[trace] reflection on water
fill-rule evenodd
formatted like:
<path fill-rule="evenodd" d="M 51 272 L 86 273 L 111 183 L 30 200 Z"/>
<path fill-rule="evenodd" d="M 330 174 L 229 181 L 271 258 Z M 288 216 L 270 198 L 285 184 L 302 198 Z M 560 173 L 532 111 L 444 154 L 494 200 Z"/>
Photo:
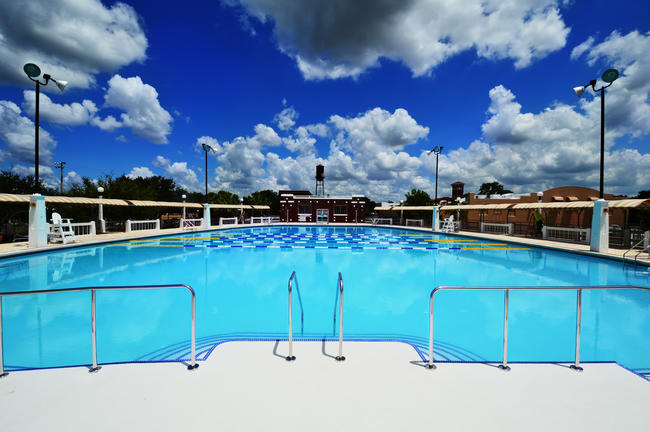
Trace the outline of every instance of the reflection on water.
<path fill-rule="evenodd" d="M 287 335 L 287 280 L 294 269 L 300 282 L 298 295 L 294 297 L 294 337 L 331 338 L 338 334 L 336 277 L 340 270 L 345 282 L 345 339 L 392 339 L 406 341 L 426 350 L 428 334 L 428 300 L 430 291 L 437 285 L 636 285 L 649 286 L 649 274 L 615 262 L 539 249 L 519 249 L 489 245 L 484 241 L 474 240 L 470 249 L 456 237 L 409 238 L 409 231 L 375 228 L 269 227 L 230 230 L 231 235 L 196 233 L 137 242 L 74 249 L 0 260 L 0 291 L 13 291 L 92 286 L 163 284 L 189 284 L 197 292 L 197 336 L 205 356 L 220 342 L 241 338 L 281 338 Z M 98 353 L 100 362 L 180 358 L 188 351 L 190 298 L 182 290 L 97 292 Z M 3 299 L 5 364 L 12 367 L 34 367 L 90 363 L 90 296 L 89 292 L 24 296 Z M 582 360 L 616 360 L 631 368 L 650 368 L 650 293 L 627 290 L 583 292 Z M 435 295 L 436 355 L 443 359 L 500 361 L 503 311 L 503 292 L 444 292 Z M 575 332 L 575 292 L 512 292 L 510 299 L 510 360 L 572 361 Z"/>

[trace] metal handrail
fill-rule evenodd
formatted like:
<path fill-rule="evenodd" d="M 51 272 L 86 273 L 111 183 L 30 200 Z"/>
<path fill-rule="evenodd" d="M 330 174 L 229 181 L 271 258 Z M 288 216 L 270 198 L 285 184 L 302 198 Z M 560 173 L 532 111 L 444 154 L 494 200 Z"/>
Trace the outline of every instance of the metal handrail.
<path fill-rule="evenodd" d="M 292 361 L 297 358 L 293 355 L 293 343 L 292 320 L 292 288 L 293 282 L 295 279 L 296 287 L 299 291 L 298 279 L 297 281 L 296 271 L 293 271 L 289 279 L 288 284 L 288 326 L 289 348 L 289 355 L 284 358 L 288 361 Z"/>
<path fill-rule="evenodd" d="M 2 297 L 9 296 L 29 295 L 53 293 L 91 291 L 91 313 L 92 351 L 93 363 L 88 372 L 95 372 L 102 368 L 97 363 L 96 330 L 96 322 L 95 303 L 96 291 L 113 290 L 129 290 L 152 289 L 185 288 L 190 292 L 191 296 L 191 362 L 188 366 L 188 370 L 192 370 L 198 368 L 196 361 L 195 334 L 195 291 L 188 285 L 178 284 L 180 285 L 153 285 L 129 286 L 80 287 L 74 288 L 22 291 L 4 292 L 0 293 L 0 377 L 8 375 L 4 371 L 2 343 L 3 339 L 2 334 Z"/>
<path fill-rule="evenodd" d="M 505 370 L 510 369 L 507 363 L 508 343 L 508 324 L 509 290 L 536 290 L 540 291 L 549 290 L 577 290 L 576 336 L 575 351 L 575 359 L 574 364 L 569 367 L 575 370 L 582 370 L 580 363 L 580 344 L 582 290 L 607 289 L 631 289 L 650 290 L 650 287 L 620 285 L 620 286 L 545 286 L 538 287 L 530 286 L 513 286 L 509 287 L 499 286 L 495 287 L 471 286 L 440 286 L 433 289 L 430 295 L 429 350 L 429 357 L 427 367 L 431 369 L 435 368 L 433 360 L 433 325 L 434 297 L 435 293 L 441 290 L 505 290 L 504 303 L 504 327 L 503 350 L 503 361 L 498 367 Z"/>
<path fill-rule="evenodd" d="M 343 333 L 343 279 L 340 271 L 338 274 L 337 287 L 337 293 L 339 293 L 339 298 L 340 302 L 339 307 L 339 355 L 334 358 L 338 361 L 344 361 L 345 359 L 342 353 Z"/>
<path fill-rule="evenodd" d="M 635 248 L 643 243 L 644 243 L 645 239 L 643 237 L 641 240 L 632 246 L 624 253 L 622 257 L 625 258 L 627 254 L 634 250 L 635 250 Z M 640 251 L 643 252 L 643 249 Z"/>

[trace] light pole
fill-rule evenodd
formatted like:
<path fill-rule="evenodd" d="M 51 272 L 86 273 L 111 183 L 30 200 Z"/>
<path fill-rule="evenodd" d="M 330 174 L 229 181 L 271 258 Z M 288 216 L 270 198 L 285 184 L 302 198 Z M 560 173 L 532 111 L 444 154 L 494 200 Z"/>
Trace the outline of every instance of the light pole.
<path fill-rule="evenodd" d="M 183 202 L 183 208 L 182 219 L 186 219 L 186 212 L 185 201 L 187 197 L 184 193 L 182 196 Z"/>
<path fill-rule="evenodd" d="M 62 196 L 63 194 L 63 171 L 66 164 L 66 162 L 62 161 L 58 162 L 54 162 L 55 168 L 60 169 L 60 192 Z"/>
<path fill-rule="evenodd" d="M 29 79 L 36 83 L 35 106 L 35 192 L 39 192 L 40 187 L 39 178 L 39 111 L 40 89 L 41 85 L 47 85 L 51 79 L 62 92 L 68 83 L 65 81 L 53 79 L 49 74 L 42 74 L 45 81 L 42 84 L 38 78 L 41 74 L 40 68 L 36 65 L 32 63 L 28 63 L 24 65 L 23 69 Z"/>
<path fill-rule="evenodd" d="M 435 146 L 432 150 L 427 153 L 430 154 L 433 152 L 436 156 L 436 168 L 435 187 L 435 196 L 434 201 L 437 205 L 438 197 L 438 159 L 439 155 L 443 149 L 443 146 Z"/>
<path fill-rule="evenodd" d="M 103 205 L 100 201 L 98 208 L 98 216 L 100 228 L 100 232 L 103 233 L 105 232 L 105 222 L 103 216 Z M 97 189 L 99 201 L 100 199 L 101 201 L 104 190 L 104 188 L 100 186 Z"/>
<path fill-rule="evenodd" d="M 212 152 L 215 150 L 209 145 L 204 143 L 203 142 L 202 147 L 205 152 L 205 194 L 206 204 L 208 201 L 208 153 Z"/>
<path fill-rule="evenodd" d="M 574 91 L 578 97 L 581 97 L 587 87 L 591 86 L 593 91 L 596 93 L 600 92 L 601 96 L 601 138 L 600 161 L 600 199 L 604 199 L 604 149 L 605 121 L 605 89 L 610 86 L 619 77 L 619 72 L 615 69 L 607 69 L 602 76 L 602 81 L 609 84 L 601 86 L 598 90 L 596 87 L 597 80 L 592 80 L 586 85 L 573 88 Z"/>

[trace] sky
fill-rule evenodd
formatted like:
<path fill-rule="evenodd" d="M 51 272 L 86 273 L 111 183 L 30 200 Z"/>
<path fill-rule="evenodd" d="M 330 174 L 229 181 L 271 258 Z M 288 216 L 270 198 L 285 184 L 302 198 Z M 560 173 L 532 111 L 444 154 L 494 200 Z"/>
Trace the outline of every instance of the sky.
<path fill-rule="evenodd" d="M 56 79 L 70 82 L 63 93 L 52 83 L 40 89 L 40 176 L 50 186 L 59 187 L 59 173 L 53 163 L 65 160 L 64 189 L 86 177 L 163 175 L 192 192 L 205 189 L 205 154 L 200 145 L 206 142 L 215 150 L 208 155 L 209 190 L 226 190 L 242 195 L 265 189 L 315 189 L 315 164 L 325 164 L 325 191 L 333 195 L 363 194 L 376 201 L 399 200 L 414 187 L 434 195 L 436 159 L 429 151 L 435 146 L 444 146 L 439 158 L 439 196 L 450 196 L 452 182 L 464 181 L 466 192 L 477 192 L 482 183 L 496 181 L 515 192 L 528 193 L 568 184 L 598 188 L 600 151 L 600 97 L 590 89 L 579 99 L 571 88 L 599 79 L 606 69 L 616 68 L 621 76 L 606 91 L 605 193 L 633 195 L 650 187 L 650 4 L 641 0 L 413 0 L 222 0 L 189 2 L 70 0 L 0 0 L 0 168 L 24 175 L 34 173 L 34 85 L 23 72 L 23 64 L 32 62 Z"/>

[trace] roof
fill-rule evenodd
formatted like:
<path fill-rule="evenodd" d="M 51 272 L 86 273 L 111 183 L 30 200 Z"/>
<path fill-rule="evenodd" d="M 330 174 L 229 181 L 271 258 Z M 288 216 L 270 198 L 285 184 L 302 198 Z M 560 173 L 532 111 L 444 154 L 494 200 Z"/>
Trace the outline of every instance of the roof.
<path fill-rule="evenodd" d="M 462 205 L 454 205 L 444 206 L 440 208 L 441 211 L 450 210 L 467 210 L 500 209 L 530 209 L 545 208 L 554 209 L 573 208 L 577 209 L 582 208 L 593 208 L 593 201 L 562 201 L 560 202 L 548 202 L 508 204 Z M 642 206 L 650 206 L 650 199 L 625 199 L 623 200 L 616 200 L 608 201 L 609 208 L 630 208 Z"/>
<path fill-rule="evenodd" d="M 80 197 L 56 196 L 45 196 L 45 201 L 49 204 L 56 203 L 60 204 L 89 205 L 127 206 L 148 207 L 202 208 L 204 205 L 197 203 L 141 200 L 134 200 Z M 231 204 L 211 204 L 210 208 L 233 209 L 253 209 L 257 210 L 270 209 L 270 207 L 265 205 Z M 30 195 L 11 194 L 0 194 L 0 202 L 29 203 L 30 199 Z"/>
<path fill-rule="evenodd" d="M 401 206 L 397 204 L 393 206 L 385 206 L 375 207 L 374 210 L 377 211 L 401 211 L 414 210 L 412 211 L 421 210 L 426 210 L 431 211 L 433 210 L 433 206 Z"/>
<path fill-rule="evenodd" d="M 494 209 L 505 209 L 509 208 L 514 204 L 510 203 L 503 203 L 499 204 L 481 204 L 459 205 L 450 205 L 444 206 L 440 208 L 441 211 L 450 210 L 480 210 L 487 209 L 485 210 Z"/>

